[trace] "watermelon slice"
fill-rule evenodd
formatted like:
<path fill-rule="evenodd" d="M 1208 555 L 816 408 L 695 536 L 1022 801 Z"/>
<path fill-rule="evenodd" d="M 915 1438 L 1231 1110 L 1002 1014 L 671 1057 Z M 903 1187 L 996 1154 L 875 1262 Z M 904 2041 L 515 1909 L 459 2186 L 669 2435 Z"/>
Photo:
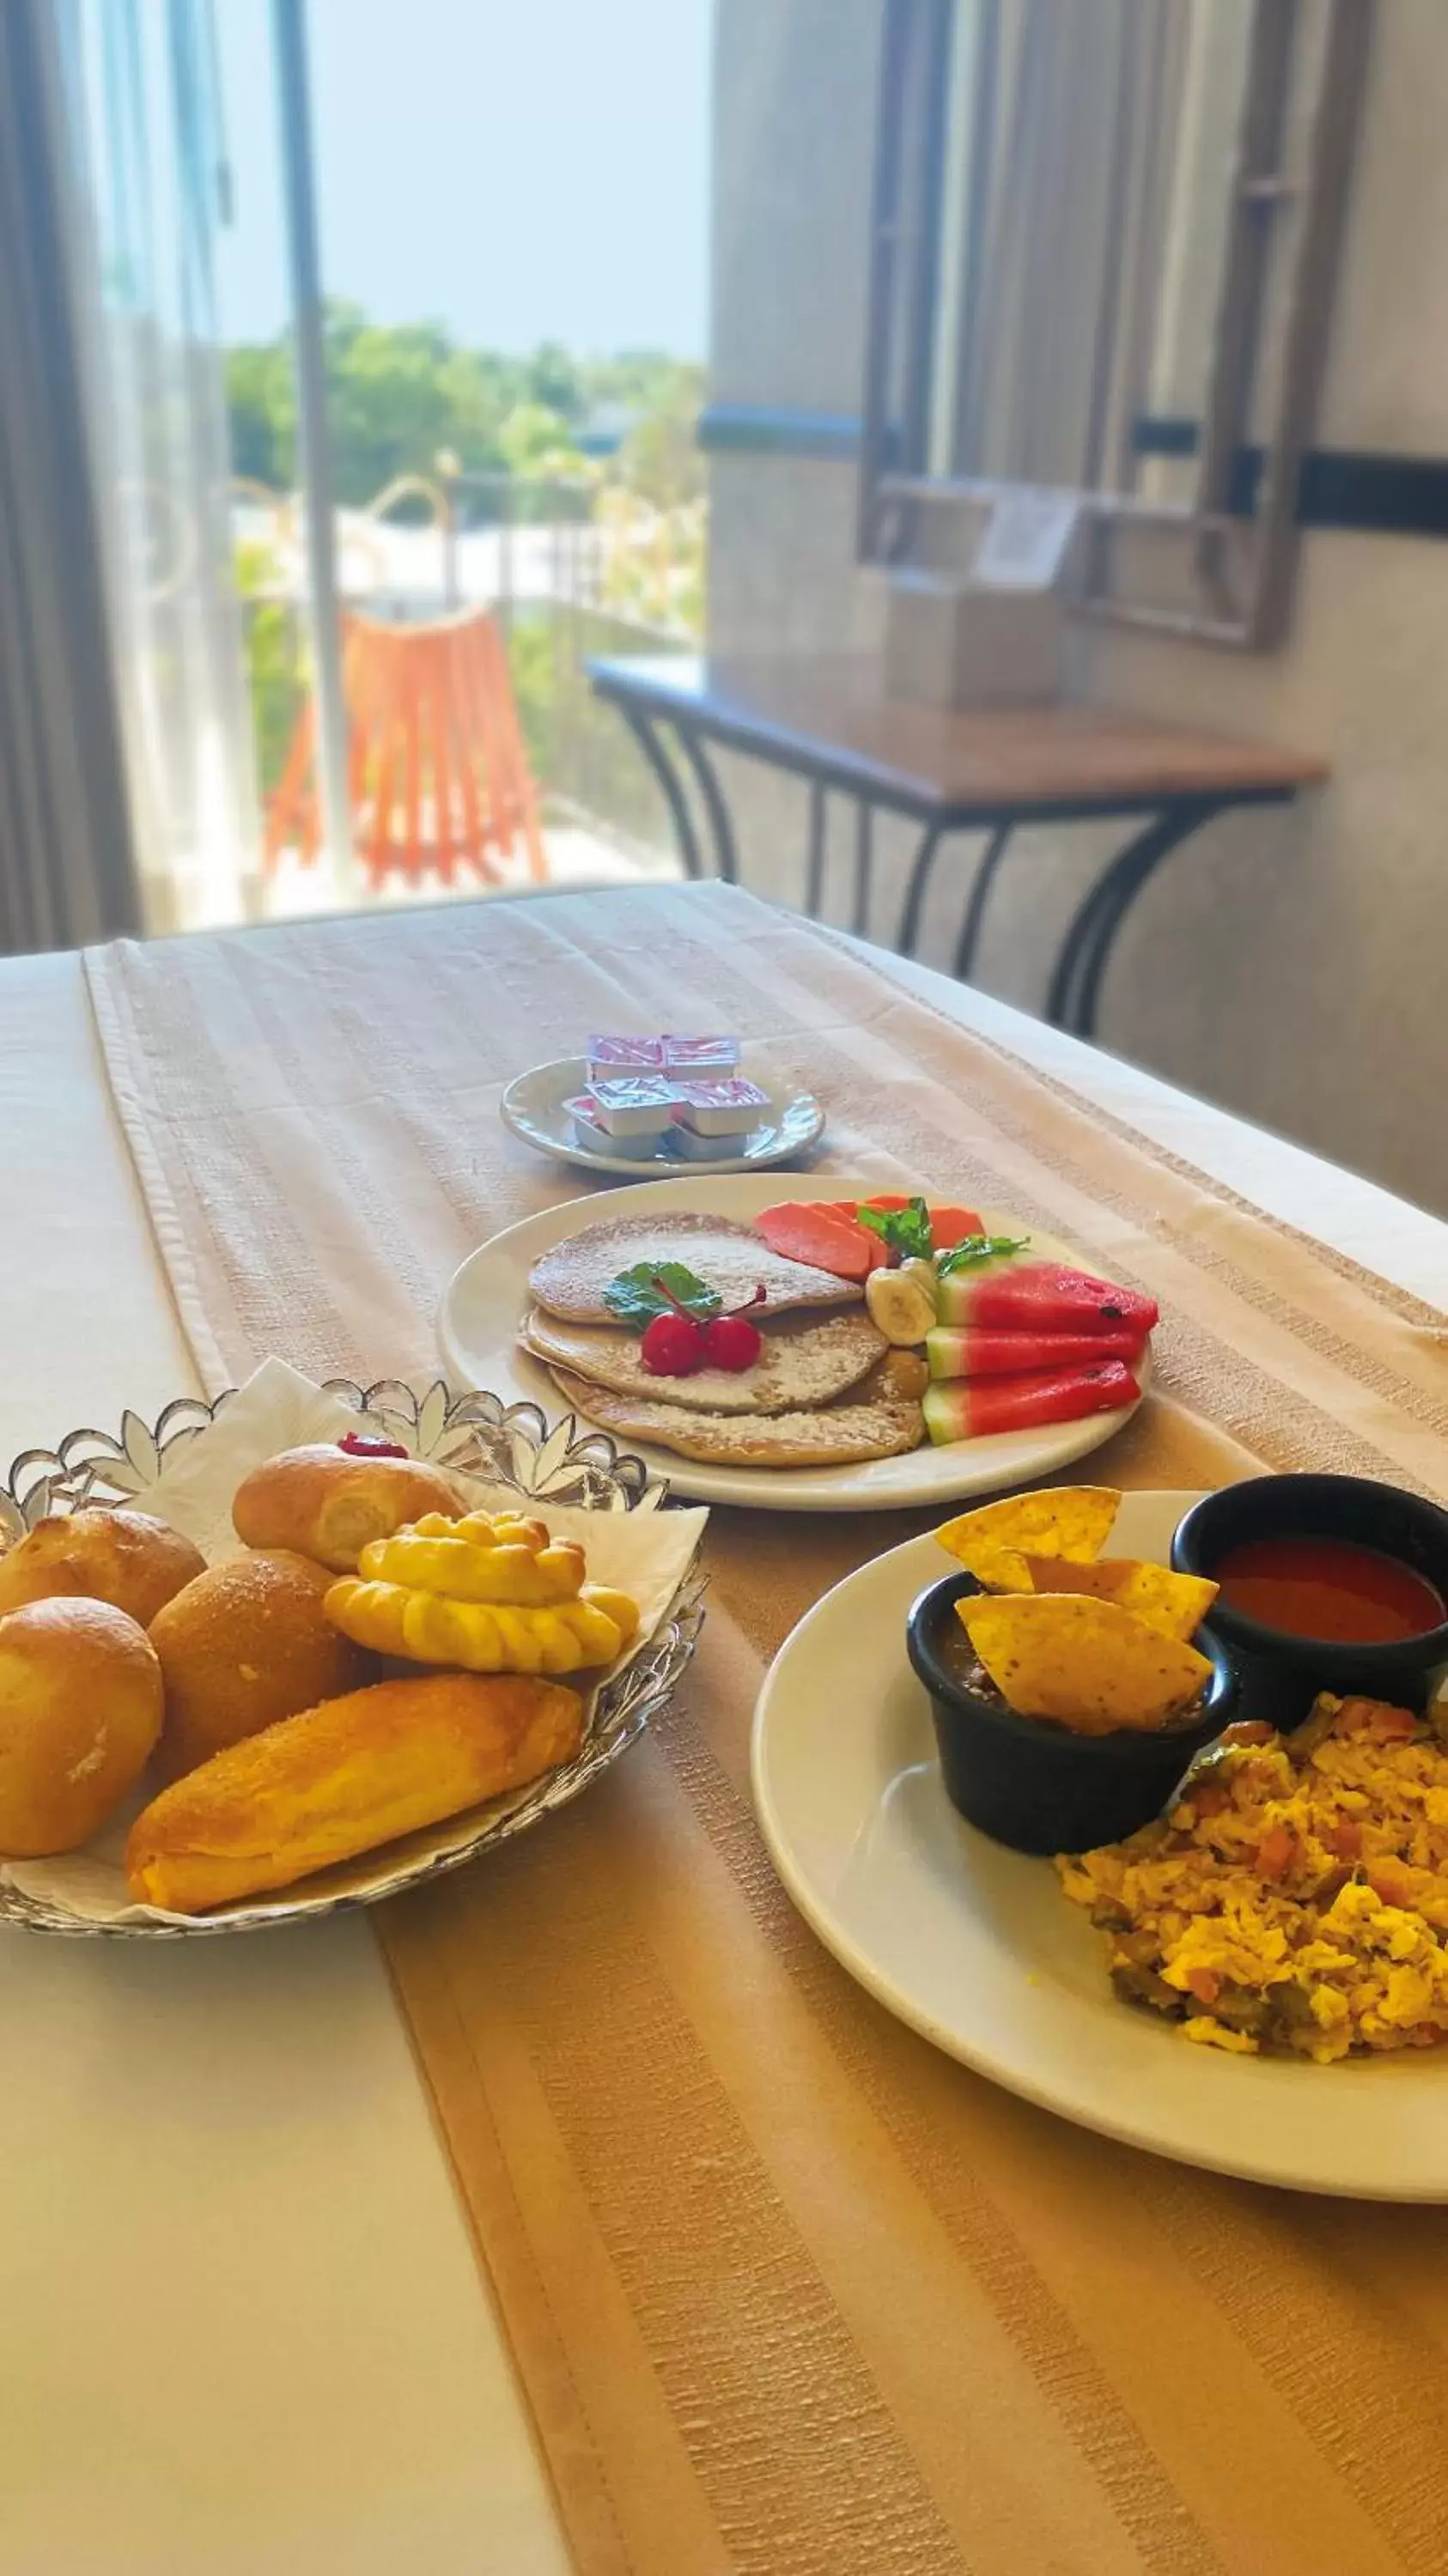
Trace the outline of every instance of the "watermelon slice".
<path fill-rule="evenodd" d="M 949 1274 L 940 1282 L 940 1323 L 1022 1333 L 1065 1333 L 1094 1337 L 1126 1327 L 1143 1336 L 1158 1322 L 1159 1310 L 1155 1299 L 1056 1264 L 1003 1259 L 998 1267 L 993 1264 Z"/>
<path fill-rule="evenodd" d="M 1094 1335 L 1045 1332 L 1008 1332 L 969 1326 L 937 1326 L 926 1335 L 926 1351 L 931 1377 L 938 1380 L 974 1379 L 1015 1375 L 1079 1366 L 1114 1357 L 1130 1363 L 1138 1357 L 1145 1343 L 1143 1330 L 1125 1325 Z"/>
<path fill-rule="evenodd" d="M 939 1445 L 1064 1422 L 1135 1403 L 1141 1390 L 1122 1359 L 1110 1359 L 1089 1366 L 970 1381 L 935 1382 L 928 1387 L 922 1403 L 930 1442 Z"/>

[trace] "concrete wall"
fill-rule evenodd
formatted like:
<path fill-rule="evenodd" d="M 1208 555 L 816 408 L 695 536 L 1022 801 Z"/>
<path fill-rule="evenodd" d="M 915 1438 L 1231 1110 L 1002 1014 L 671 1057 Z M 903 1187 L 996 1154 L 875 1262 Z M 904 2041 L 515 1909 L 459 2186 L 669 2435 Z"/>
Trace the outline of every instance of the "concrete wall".
<path fill-rule="evenodd" d="M 1104 998 L 1103 1044 L 1448 1214 L 1448 543 L 1315 532 L 1304 536 L 1293 634 L 1283 651 L 1254 657 L 1094 628 L 1075 639 L 1080 694 L 1291 743 L 1331 761 L 1333 784 L 1294 813 L 1239 817 L 1203 833 L 1167 864 L 1124 931 Z M 719 0 L 714 397 L 718 400 L 855 412 L 863 359 L 865 253 L 879 0 Z M 1319 442 L 1448 458 L 1448 18 L 1444 0 L 1383 0 Z M 855 472 L 837 463 L 721 455 L 714 460 L 711 643 L 719 652 L 869 651 L 879 634 L 878 578 L 854 567 Z M 1038 1008 L 1060 932 L 1110 837 L 1093 830 L 1021 836 L 1001 884 L 978 971 L 991 990 Z M 803 800 L 799 788 L 730 763 L 748 881 L 789 901 L 802 890 Z M 921 954 L 946 964 L 971 861 L 966 843 L 942 863 Z M 876 928 L 889 933 L 911 837 L 893 827 L 882 835 Z M 851 817 L 841 808 L 834 827 L 842 902 Z"/>

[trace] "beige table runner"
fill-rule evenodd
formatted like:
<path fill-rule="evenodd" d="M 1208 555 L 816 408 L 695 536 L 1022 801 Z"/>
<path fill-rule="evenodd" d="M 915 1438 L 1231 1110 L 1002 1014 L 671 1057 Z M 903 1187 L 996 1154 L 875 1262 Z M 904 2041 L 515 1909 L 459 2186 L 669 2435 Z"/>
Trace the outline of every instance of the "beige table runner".
<path fill-rule="evenodd" d="M 1186 2171 L 1070 2129 L 967 2074 L 890 2020 L 819 1949 L 774 1881 L 747 1804 L 747 1731 L 758 1677 L 793 1620 L 832 1580 L 921 1524 L 911 1518 L 719 1515 L 711 1528 L 711 1616 L 681 1707 L 588 1798 L 477 1869 L 379 1914 L 376 1923 L 536 2419 L 580 2569 L 652 2576 L 946 2576 L 1213 2576 L 1386 2576 L 1448 2565 L 1448 2458 L 1441 2391 L 1448 2334 L 1448 2212 L 1360 2208 L 1269 2193 Z M 1336 1466 L 1448 1492 L 1448 1341 L 1443 1318 L 1291 1233 L 899 990 L 839 942 L 714 886 L 423 914 L 101 952 L 88 962 L 105 1055 L 183 1322 L 208 1382 L 231 1381 L 268 1350 L 325 1373 L 429 1375 L 437 1293 L 474 1242 L 573 1186 L 508 1139 L 495 1116 L 500 1083 L 525 1062 L 574 1049 L 590 1027 L 727 1024 L 828 1100 L 834 1168 L 907 1179 L 1016 1210 L 1163 1299 L 1156 1396 L 1091 1470 L 1132 1485 L 1214 1483 L 1254 1464 Z"/>

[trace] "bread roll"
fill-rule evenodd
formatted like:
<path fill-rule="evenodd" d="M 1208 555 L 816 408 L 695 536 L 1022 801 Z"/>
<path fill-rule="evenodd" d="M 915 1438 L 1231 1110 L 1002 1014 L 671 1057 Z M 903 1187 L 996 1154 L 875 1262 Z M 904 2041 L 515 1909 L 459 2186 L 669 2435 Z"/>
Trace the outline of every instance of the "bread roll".
<path fill-rule="evenodd" d="M 371 1679 L 375 1668 L 365 1651 L 343 1638 L 324 1616 L 322 1604 L 332 1579 L 328 1570 L 290 1552 L 269 1550 L 206 1570 L 187 1585 L 157 1616 L 150 1633 L 165 1681 L 166 1721 L 161 1764 L 173 1779 L 225 1748 L 325 1698 L 355 1689 Z"/>
<path fill-rule="evenodd" d="M 49 1515 L 0 1560 L 0 1614 L 35 1600 L 60 1597 L 82 1597 L 110 1603 L 146 1629 L 165 1603 L 205 1567 L 205 1559 L 192 1542 L 151 1515 L 128 1509 L 90 1506 L 68 1516 Z"/>
<path fill-rule="evenodd" d="M 126 1844 L 126 1869 L 131 1892 L 141 1901 L 187 1915 L 281 1886 L 525 1784 L 574 1755 L 581 1739 L 584 1702 L 568 1687 L 530 1678 L 438 1675 L 382 1683 L 316 1707 L 225 1752 L 164 1791 L 137 1819 Z"/>
<path fill-rule="evenodd" d="M 0 1854 L 30 1858 L 71 1850 L 88 1839 L 138 1778 L 161 1732 L 163 1697 L 160 1664 L 139 1625 L 121 1611 L 100 1601 L 58 1599 L 27 1604 L 0 1617 Z"/>
<path fill-rule="evenodd" d="M 443 1471 L 413 1459 L 355 1457 L 332 1445 L 318 1444 L 288 1450 L 256 1467 L 241 1483 L 233 1500 L 233 1520 L 238 1536 L 251 1548 L 294 1550 L 338 1572 L 355 1571 L 362 1547 L 431 1512 L 455 1517 L 467 1508 L 463 1497 Z"/>

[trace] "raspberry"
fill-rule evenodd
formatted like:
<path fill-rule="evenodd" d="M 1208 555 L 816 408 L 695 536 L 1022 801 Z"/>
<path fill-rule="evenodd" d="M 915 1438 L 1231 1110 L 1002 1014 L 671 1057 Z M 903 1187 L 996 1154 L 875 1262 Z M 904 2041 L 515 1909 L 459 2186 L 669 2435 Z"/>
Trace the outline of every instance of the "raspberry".
<path fill-rule="evenodd" d="M 646 1327 L 641 1342 L 641 1355 L 644 1364 L 652 1373 L 667 1376 L 683 1376 L 694 1373 L 703 1365 L 705 1353 L 705 1329 L 697 1322 L 678 1311 L 655 1316 Z"/>
<path fill-rule="evenodd" d="M 388 1457 L 405 1458 L 408 1454 L 403 1446 L 378 1435 L 350 1431 L 339 1439 L 335 1445 L 352 1456 L 367 1458 Z"/>

